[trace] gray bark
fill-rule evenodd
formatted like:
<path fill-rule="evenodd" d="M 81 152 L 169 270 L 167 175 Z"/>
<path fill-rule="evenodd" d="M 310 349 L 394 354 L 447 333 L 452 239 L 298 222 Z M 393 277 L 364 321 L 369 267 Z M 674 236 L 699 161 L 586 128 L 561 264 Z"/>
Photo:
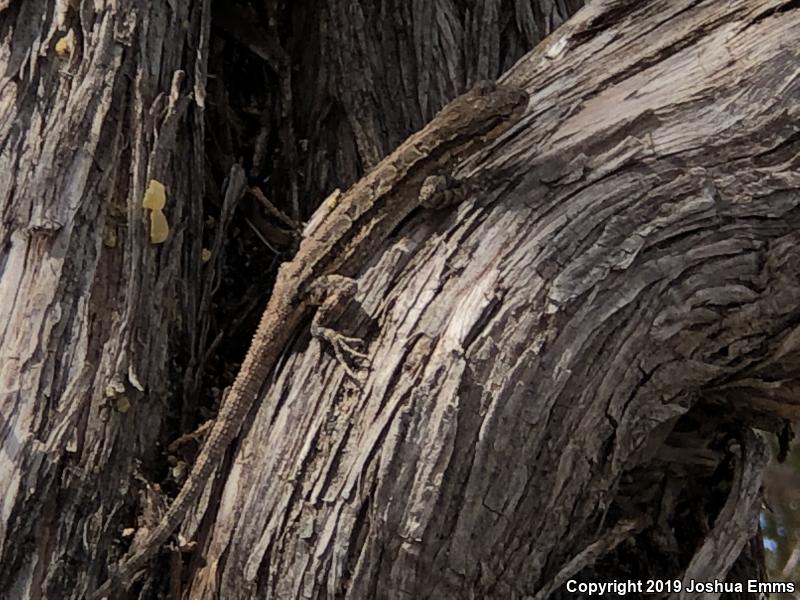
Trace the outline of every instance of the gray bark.
<path fill-rule="evenodd" d="M 513 68 L 506 78 L 532 92 L 529 117 L 493 151 L 460 170 L 461 174 L 503 173 L 493 186 L 448 216 L 419 215 L 361 279 L 363 312 L 344 316 L 348 331 L 370 339 L 371 371 L 359 390 L 320 348 L 303 338 L 269 388 L 228 477 L 202 569 L 193 582 L 193 597 L 352 597 L 511 598 L 565 593 L 553 584 L 574 576 L 605 581 L 626 576 L 723 582 L 756 532 L 765 448 L 750 426 L 774 429 L 797 416 L 798 223 L 797 114 L 800 104 L 797 52 L 783 42 L 800 34 L 797 8 L 786 2 L 600 2 Z"/>
<path fill-rule="evenodd" d="M 800 9 L 787 0 L 734 0 L 726 2 L 608 0 L 592 4 L 503 76 L 532 94 L 528 114 L 500 143 L 459 168 L 458 174 L 488 183 L 453 212 L 415 215 L 361 278 L 358 302 L 340 320 L 341 330 L 365 338 L 371 363 L 357 386 L 322 346 L 302 331 L 271 380 L 231 458 L 182 533 L 198 540 L 183 593 L 190 598 L 466 598 L 566 597 L 565 580 L 602 581 L 632 577 L 706 581 L 758 574 L 756 530 L 765 447 L 751 426 L 774 430 L 797 416 L 800 297 L 799 51 L 786 41 L 800 38 Z M 0 478 L 5 488 L 0 524 L 0 597 L 83 597 L 122 551 L 119 532 L 157 517 L 162 500 L 134 465 L 164 463 L 156 448 L 172 381 L 174 406 L 201 384 L 193 370 L 203 364 L 223 242 L 213 245 L 211 265 L 201 278 L 202 182 L 233 173 L 215 234 L 220 241 L 244 182 L 232 156 L 249 146 L 248 174 L 263 179 L 270 143 L 287 148 L 269 194 L 298 219 L 333 186 L 349 184 L 470 80 L 495 75 L 567 13 L 561 3 L 500 3 L 402 3 L 383 14 L 350 2 L 290 13 L 297 24 L 315 23 L 317 61 L 302 62 L 298 50 L 250 45 L 282 83 L 264 93 L 276 117 L 255 128 L 213 129 L 210 175 L 202 162 L 208 5 L 175 0 L 167 10 L 134 1 L 124 9 L 66 11 L 63 21 L 47 2 L 0 4 L 3 63 L 0 129 L 0 373 Z M 152 245 L 142 199 L 151 178 L 167 183 L 167 243 Z M 237 108 L 239 90 L 210 86 L 215 122 Z M 80 35 L 71 59 L 57 59 L 54 45 L 71 27 Z M 165 578 L 160 564 L 146 573 L 140 597 L 154 597 Z M 186 372 L 169 362 L 182 351 Z"/>
<path fill-rule="evenodd" d="M 208 1 L 172 3 L 78 3 L 37 1 L 0 2 L 0 255 L 0 479 L 3 489 L 0 521 L 0 596 L 6 598 L 79 598 L 105 572 L 110 543 L 118 536 L 121 522 L 133 525 L 136 461 L 153 458 L 173 376 L 169 358 L 179 349 L 190 354 L 199 347 L 195 325 L 201 317 L 198 290 L 178 283 L 199 280 L 202 218 L 205 75 L 209 12 Z M 166 183 L 166 213 L 171 232 L 164 244 L 150 243 L 149 211 L 141 207 L 150 179 Z"/>

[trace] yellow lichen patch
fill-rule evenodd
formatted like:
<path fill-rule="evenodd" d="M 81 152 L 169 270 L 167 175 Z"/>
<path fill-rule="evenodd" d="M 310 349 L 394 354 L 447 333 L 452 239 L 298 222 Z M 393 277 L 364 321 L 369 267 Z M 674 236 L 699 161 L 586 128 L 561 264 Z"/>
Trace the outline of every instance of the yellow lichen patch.
<path fill-rule="evenodd" d="M 124 395 L 118 397 L 114 399 L 114 407 L 118 412 L 122 413 L 126 413 L 130 410 L 131 406 L 130 400 Z"/>
<path fill-rule="evenodd" d="M 105 386 L 104 390 L 104 394 L 106 398 L 114 398 L 123 393 L 124 393 L 125 389 L 124 384 L 120 382 L 118 378 L 114 378 Z"/>
<path fill-rule="evenodd" d="M 75 46 L 75 41 L 74 43 L 75 36 L 74 31 L 70 29 L 71 30 L 61 37 L 56 43 L 54 49 L 57 56 L 62 59 L 66 59 L 71 56 Z"/>
<path fill-rule="evenodd" d="M 209 261 L 212 255 L 211 251 L 207 248 L 203 248 L 201 254 L 201 260 L 204 264 L 205 263 Z"/>
<path fill-rule="evenodd" d="M 169 232 L 169 227 L 165 214 L 160 210 L 153 210 L 150 214 L 150 239 L 152 244 L 158 244 L 162 243 L 167 239 Z"/>
<path fill-rule="evenodd" d="M 143 208 L 150 210 L 150 239 L 151 243 L 156 244 L 162 243 L 167 239 L 169 232 L 169 227 L 167 219 L 163 212 L 166 202 L 166 193 L 164 185 L 155 179 L 151 179 L 146 190 L 143 201 Z"/>
<path fill-rule="evenodd" d="M 331 193 L 325 201 L 328 209 L 331 210 L 335 208 L 338 204 L 341 197 L 343 195 L 340 189 L 337 188 Z"/>
<path fill-rule="evenodd" d="M 146 190 L 143 202 L 143 207 L 152 210 L 163 210 L 166 203 L 166 193 L 164 185 L 160 182 L 154 179 L 151 179 Z"/>
<path fill-rule="evenodd" d="M 111 248 L 115 248 L 118 242 L 118 238 L 116 229 L 113 225 L 105 224 L 103 232 L 103 242 L 105 246 Z"/>

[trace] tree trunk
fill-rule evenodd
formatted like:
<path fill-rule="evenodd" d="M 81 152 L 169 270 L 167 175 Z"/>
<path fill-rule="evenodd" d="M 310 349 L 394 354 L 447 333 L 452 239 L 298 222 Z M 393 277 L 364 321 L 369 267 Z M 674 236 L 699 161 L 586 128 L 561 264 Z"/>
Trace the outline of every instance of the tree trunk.
<path fill-rule="evenodd" d="M 414 214 L 361 276 L 358 299 L 338 321 L 342 332 L 364 338 L 371 361 L 354 383 L 331 355 L 302 329 L 269 382 L 236 448 L 183 532 L 197 541 L 184 590 L 190 598 L 516 598 L 575 597 L 569 586 L 618 580 L 678 580 L 663 596 L 692 597 L 688 583 L 762 578 L 756 527 L 766 447 L 752 427 L 779 432 L 797 413 L 800 294 L 799 56 L 800 8 L 788 0 L 733 0 L 728 3 L 595 1 L 502 76 L 532 95 L 525 118 L 498 142 L 459 166 L 456 173 L 483 186 L 453 211 Z M 222 32 L 210 52 L 210 124 L 207 166 L 202 161 L 208 4 L 176 0 L 163 10 L 135 1 L 126 9 L 69 8 L 61 14 L 43 2 L 0 4 L 6 71 L 2 79 L 0 279 L 2 402 L 0 473 L 6 488 L 0 522 L 0 582 L 7 597 L 83 597 L 120 553 L 119 531 L 157 517 L 161 498 L 143 479 L 169 481 L 157 471 L 133 478 L 137 458 L 156 468 L 165 461 L 155 452 L 170 387 L 186 413 L 214 330 L 213 293 L 222 271 L 222 238 L 245 183 L 233 157 L 244 155 L 247 174 L 293 218 L 302 219 L 333 185 L 345 186 L 431 116 L 434 109 L 475 78 L 495 76 L 559 19 L 555 3 L 401 3 L 378 10 L 339 2 L 287 9 L 268 4 L 262 17 L 276 36 L 247 36 L 245 14 L 217 15 Z M 232 34 L 268 67 L 273 86 L 243 113 L 252 82 L 236 83 Z M 166 184 L 167 241 L 154 244 L 162 211 L 141 204 L 157 197 L 151 179 Z M 145 575 L 139 597 L 154 597 L 167 578 L 157 563 Z M 276 22 L 313 36 L 305 51 L 284 42 Z M 206 176 L 217 229 L 204 232 L 201 184 Z M 212 252 L 204 270 L 200 259 L 203 239 Z"/>
<path fill-rule="evenodd" d="M 210 13 L 208 0 L 164 3 L 74 3 L 35 0 L 0 3 L 0 65 L 0 324 L 0 480 L 4 486 L 0 526 L 0 596 L 7 598 L 79 598 L 105 574 L 110 543 L 118 536 L 121 524 L 135 525 L 135 463 L 142 458 L 151 464 L 171 390 L 179 390 L 180 378 L 170 367 L 176 351 L 191 355 L 202 349 L 196 324 L 203 318 L 198 285 L 201 271 L 205 75 Z M 152 181 L 165 184 L 166 205 L 163 211 L 142 208 L 147 189 L 159 189 Z M 156 243 L 163 232 L 164 214 L 169 233 L 164 243 Z"/>

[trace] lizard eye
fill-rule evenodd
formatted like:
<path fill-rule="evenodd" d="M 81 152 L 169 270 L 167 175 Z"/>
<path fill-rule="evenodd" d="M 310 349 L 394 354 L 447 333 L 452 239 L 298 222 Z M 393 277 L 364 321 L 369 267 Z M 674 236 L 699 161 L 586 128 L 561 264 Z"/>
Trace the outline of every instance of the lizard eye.
<path fill-rule="evenodd" d="M 495 82 L 488 80 L 478 80 L 473 86 L 471 91 L 476 95 L 480 96 L 484 96 L 489 94 L 494 91 L 496 87 Z"/>

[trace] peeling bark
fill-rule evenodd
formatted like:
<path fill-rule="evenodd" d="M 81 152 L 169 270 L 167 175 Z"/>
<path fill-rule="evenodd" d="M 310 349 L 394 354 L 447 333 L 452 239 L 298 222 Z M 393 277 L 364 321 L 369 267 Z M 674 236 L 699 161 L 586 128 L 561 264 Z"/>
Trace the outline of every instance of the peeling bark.
<path fill-rule="evenodd" d="M 206 549 L 208 566 L 193 581 L 192 597 L 343 597 L 520 598 L 545 589 L 590 543 L 643 512 L 654 524 L 613 549 L 597 578 L 724 579 L 756 531 L 760 475 L 766 457 L 763 445 L 748 429 L 752 424 L 776 430 L 783 418 L 797 418 L 799 282 L 798 52 L 783 42 L 800 35 L 800 14 L 792 2 L 726 2 L 597 2 L 535 52 L 518 63 L 504 79 L 524 86 L 532 95 L 528 117 L 493 150 L 460 169 L 461 174 L 503 174 L 452 215 L 416 218 L 362 278 L 361 307 L 341 320 L 348 331 L 369 339 L 373 367 L 359 390 L 315 343 L 302 338 L 273 382 L 241 444 Z M 576 578 L 591 576 L 591 564 Z"/>
<path fill-rule="evenodd" d="M 7 598 L 82 598 L 89 584 L 104 573 L 110 540 L 118 534 L 121 515 L 132 508 L 134 460 L 153 456 L 169 390 L 170 357 L 179 345 L 197 350 L 195 322 L 199 317 L 197 293 L 177 285 L 180 280 L 199 280 L 202 215 L 205 74 L 209 2 L 114 3 L 27 1 L 0 4 L 0 379 L 0 479 L 4 489 L 0 519 L 0 596 Z M 166 184 L 166 217 L 172 231 L 165 244 L 150 244 L 149 215 L 141 206 L 149 180 Z"/>
<path fill-rule="evenodd" d="M 303 330 L 274 374 L 239 444 L 183 533 L 198 540 L 183 596 L 194 598 L 565 598 L 564 580 L 759 578 L 757 519 L 765 447 L 751 426 L 776 431 L 798 414 L 800 292 L 799 51 L 785 40 L 800 39 L 800 6 L 788 0 L 733 0 L 729 2 L 604 0 L 593 3 L 503 75 L 532 94 L 527 117 L 498 143 L 475 156 L 457 171 L 486 185 L 456 211 L 415 215 L 361 277 L 358 300 L 340 320 L 342 332 L 366 339 L 371 363 L 360 386 Z M 277 86 L 263 92 L 256 127 L 245 118 L 209 132 L 209 174 L 203 162 L 206 41 L 212 21 L 208 2 L 126 3 L 124 7 L 0 1 L 0 315 L 0 477 L 5 489 L 0 520 L 0 597 L 81 597 L 104 576 L 106 563 L 122 553 L 119 530 L 157 518 L 163 500 L 136 476 L 135 460 L 163 464 L 156 450 L 170 388 L 191 399 L 212 333 L 208 325 L 219 274 L 201 264 L 204 190 L 218 199 L 220 214 L 211 263 L 220 265 L 224 233 L 245 183 L 235 158 L 252 149 L 244 162 L 250 178 L 262 181 L 277 147 L 286 150 L 266 191 L 293 217 L 303 218 L 331 187 L 349 184 L 470 80 L 496 75 L 575 6 L 558 2 L 506 2 L 399 3 L 384 14 L 356 3 L 321 3 L 319 10 L 266 3 L 268 11 L 314 33 L 310 58 L 296 48 L 257 35 L 242 42 L 265 63 Z M 165 182 L 171 235 L 164 245 L 151 245 L 142 197 L 151 178 Z M 238 110 L 241 90 L 211 84 L 213 124 Z M 156 598 L 166 577 L 155 563 L 137 594 Z M 220 66 L 236 20 L 211 51 L 211 73 Z M 65 58 L 58 43 L 72 29 L 77 43 Z M 190 367 L 173 373 L 174 356 Z"/>

